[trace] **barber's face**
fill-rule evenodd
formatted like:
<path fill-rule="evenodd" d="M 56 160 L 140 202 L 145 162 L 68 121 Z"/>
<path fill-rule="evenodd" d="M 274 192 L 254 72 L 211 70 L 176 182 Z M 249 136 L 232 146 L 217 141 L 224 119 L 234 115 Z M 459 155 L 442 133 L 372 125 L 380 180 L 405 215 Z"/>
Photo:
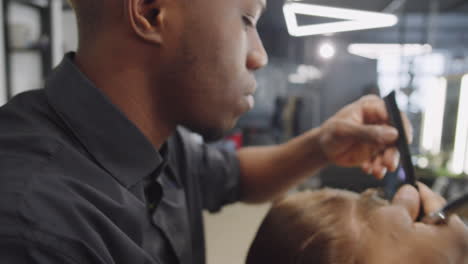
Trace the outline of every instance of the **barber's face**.
<path fill-rule="evenodd" d="M 435 226 L 414 222 L 420 205 L 418 202 L 410 202 L 419 200 L 418 194 L 415 189 L 414 192 L 406 193 L 407 197 L 386 205 L 377 206 L 366 215 L 367 220 L 362 221 L 360 236 L 359 240 L 361 244 L 358 254 L 361 263 L 381 263 L 385 264 L 400 263 L 449 264 L 451 263 L 456 264 L 468 263 L 468 233 L 466 228 L 462 222 L 457 218 L 452 218 L 448 225 Z M 408 197 L 412 195 L 416 197 Z"/>
<path fill-rule="evenodd" d="M 170 53 L 174 55 L 167 64 L 172 66 L 167 69 L 166 77 L 170 82 L 167 93 L 179 123 L 186 126 L 210 139 L 216 138 L 233 127 L 239 116 L 253 107 L 253 94 L 256 88 L 256 83 L 253 72 L 267 64 L 267 56 L 255 26 L 267 1 L 263 0 L 190 0 L 185 2 L 181 19 L 180 31 L 169 46 Z"/>

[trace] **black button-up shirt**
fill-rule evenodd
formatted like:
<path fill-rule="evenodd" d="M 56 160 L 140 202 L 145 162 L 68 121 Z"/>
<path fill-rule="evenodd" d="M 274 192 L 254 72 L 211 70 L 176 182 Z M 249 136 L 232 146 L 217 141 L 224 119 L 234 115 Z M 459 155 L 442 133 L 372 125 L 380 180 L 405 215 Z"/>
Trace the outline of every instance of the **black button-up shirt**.
<path fill-rule="evenodd" d="M 141 263 L 187 263 L 201 264 L 205 262 L 202 209 L 217 211 L 224 205 L 239 200 L 239 165 L 235 154 L 221 151 L 193 141 L 188 131 L 181 128 L 169 139 L 161 150 L 156 150 L 145 137 L 76 67 L 73 62 L 73 54 L 68 54 L 46 82 L 45 89 L 31 91 L 18 95 L 0 109 L 0 263 L 16 264 L 21 263 L 61 264 L 110 263 L 134 264 Z"/>

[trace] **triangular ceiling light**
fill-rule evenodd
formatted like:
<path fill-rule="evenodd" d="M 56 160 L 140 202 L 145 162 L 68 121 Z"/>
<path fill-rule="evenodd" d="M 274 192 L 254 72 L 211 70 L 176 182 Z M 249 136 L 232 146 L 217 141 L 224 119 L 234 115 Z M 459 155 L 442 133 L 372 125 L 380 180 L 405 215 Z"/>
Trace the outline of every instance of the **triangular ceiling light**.
<path fill-rule="evenodd" d="M 287 25 L 290 35 L 298 37 L 303 36 L 326 34 L 349 31 L 388 27 L 394 26 L 398 23 L 398 19 L 396 15 L 382 13 L 340 8 L 295 2 L 286 2 L 283 7 L 283 10 Z M 319 24 L 298 26 L 297 15 L 305 15 L 331 18 L 345 20 L 343 21 Z"/>

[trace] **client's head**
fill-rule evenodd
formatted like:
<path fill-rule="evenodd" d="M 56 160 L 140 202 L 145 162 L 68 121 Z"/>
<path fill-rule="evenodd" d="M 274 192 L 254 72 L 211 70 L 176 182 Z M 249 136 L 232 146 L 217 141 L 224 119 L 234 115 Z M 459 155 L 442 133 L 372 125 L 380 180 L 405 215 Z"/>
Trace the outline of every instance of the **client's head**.
<path fill-rule="evenodd" d="M 468 235 L 465 225 L 458 219 L 450 219 L 449 225 L 433 226 L 415 222 L 421 202 L 433 211 L 443 203 L 425 186 L 420 188 L 426 196 L 426 202 L 414 188 L 407 186 L 398 192 L 392 203 L 379 198 L 375 190 L 370 190 L 360 195 L 355 193 L 342 190 L 328 189 L 312 192 L 299 193 L 276 202 L 264 220 L 250 249 L 246 264 L 306 264 L 311 263 L 322 264 L 421 263 L 441 264 L 454 263 L 468 263 Z"/>

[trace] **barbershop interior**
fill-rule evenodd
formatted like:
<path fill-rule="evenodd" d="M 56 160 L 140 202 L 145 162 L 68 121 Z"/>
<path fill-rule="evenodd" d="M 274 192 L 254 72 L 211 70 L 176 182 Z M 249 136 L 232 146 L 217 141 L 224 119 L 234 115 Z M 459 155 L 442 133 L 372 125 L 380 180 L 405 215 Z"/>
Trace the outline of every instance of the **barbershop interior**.
<path fill-rule="evenodd" d="M 255 107 L 240 118 L 235 127 L 223 140 L 209 144 L 232 151 L 242 147 L 281 144 L 322 124 L 340 109 L 366 95 L 375 95 L 383 98 L 395 91 L 395 99 L 400 111 L 406 115 L 413 127 L 412 143 L 401 146 L 407 153 L 400 153 L 400 167 L 394 178 L 404 179 L 410 174 L 450 202 L 468 193 L 468 0 L 297 0 L 269 0 L 265 12 L 256 26 L 269 57 L 268 65 L 255 73 L 258 86 L 255 95 Z M 0 105 L 7 103 L 12 97 L 25 91 L 42 88 L 46 78 L 61 60 L 64 54 L 77 49 L 77 21 L 73 10 L 66 0 L 0 0 Z M 271 205 L 256 205 L 234 204 L 215 214 L 204 213 L 208 264 L 228 264 L 243 263 L 253 236 Z M 369 188 L 383 188 L 392 184 L 385 180 L 379 180 L 360 169 L 327 166 L 289 192 L 320 189 L 326 187 L 361 192 Z"/>

